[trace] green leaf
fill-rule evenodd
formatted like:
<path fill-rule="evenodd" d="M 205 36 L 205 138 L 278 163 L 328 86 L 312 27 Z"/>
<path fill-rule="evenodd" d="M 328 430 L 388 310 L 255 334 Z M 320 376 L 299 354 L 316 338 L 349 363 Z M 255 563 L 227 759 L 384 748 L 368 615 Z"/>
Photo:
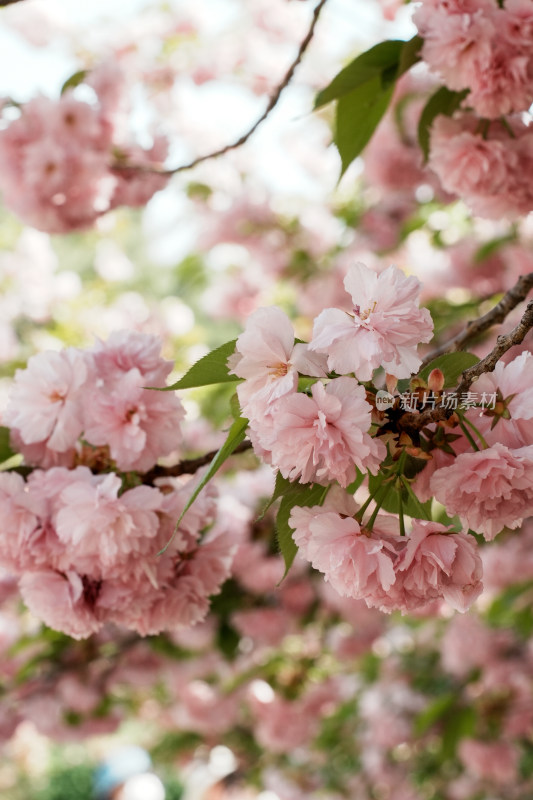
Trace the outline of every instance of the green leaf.
<path fill-rule="evenodd" d="M 354 481 L 350 485 L 346 487 L 347 494 L 353 495 L 362 484 L 368 473 L 361 473 L 356 467 L 356 477 Z"/>
<path fill-rule="evenodd" d="M 169 546 L 173 540 L 180 524 L 185 515 L 202 490 L 213 477 L 222 465 L 234 451 L 240 443 L 244 441 L 248 420 L 244 418 L 238 418 L 232 425 L 229 430 L 226 440 L 213 458 L 207 471 L 199 483 L 186 504 L 175 526 L 174 531 L 170 539 L 162 550 L 157 555 L 163 554 Z"/>
<path fill-rule="evenodd" d="M 386 111 L 391 99 L 394 88 L 394 83 L 383 84 L 382 77 L 378 75 L 339 99 L 337 106 L 334 140 L 340 154 L 342 163 L 341 178 L 353 161 L 365 148 Z"/>
<path fill-rule="evenodd" d="M 486 259 L 497 253 L 499 250 L 507 244 L 516 242 L 517 238 L 517 232 L 515 230 L 503 236 L 491 239 L 480 246 L 475 253 L 473 259 L 475 264 L 481 264 Z"/>
<path fill-rule="evenodd" d="M 170 386 L 159 389 L 164 391 L 193 388 L 227 382 L 236 382 L 240 380 L 237 376 L 228 374 L 227 359 L 235 352 L 236 340 L 233 340 L 222 345 L 209 353 L 197 361 L 182 378 Z"/>
<path fill-rule="evenodd" d="M 399 65 L 402 51 L 406 43 L 400 40 L 390 40 L 379 43 L 357 57 L 340 72 L 326 88 L 320 91 L 316 97 L 314 108 L 317 109 L 336 99 L 343 97 L 362 85 L 380 78 L 383 72 L 392 68 L 397 69 Z"/>
<path fill-rule="evenodd" d="M 431 371 L 438 368 L 443 372 L 445 380 L 444 386 L 447 388 L 456 386 L 461 376 L 464 371 L 478 362 L 479 358 L 470 352 L 464 351 L 459 351 L 442 355 L 433 360 L 420 371 L 419 376 L 426 382 Z"/>
<path fill-rule="evenodd" d="M 414 500 L 412 494 L 405 485 L 398 485 L 397 480 L 389 487 L 388 491 L 382 503 L 381 508 L 386 511 L 395 514 L 400 514 L 400 499 L 399 494 L 401 491 L 401 501 L 403 513 L 411 517 L 419 519 L 431 519 L 431 500 L 424 502 Z M 382 481 L 382 476 L 377 476 L 369 475 L 369 481 L 368 486 L 370 495 L 378 489 L 379 485 Z"/>
<path fill-rule="evenodd" d="M 10 429 L 4 426 L 0 426 L 0 464 L 12 458 L 17 453 L 10 447 Z"/>
<path fill-rule="evenodd" d="M 493 601 L 487 613 L 487 622 L 493 627 L 514 629 L 521 637 L 529 638 L 533 632 L 533 609 L 531 600 L 533 593 L 533 581 L 527 581 L 510 586 Z"/>
<path fill-rule="evenodd" d="M 60 93 L 62 96 L 68 89 L 73 89 L 82 83 L 83 83 L 89 71 L 85 69 L 83 69 L 76 72 L 69 77 L 63 84 L 61 88 Z"/>
<path fill-rule="evenodd" d="M 456 701 L 456 694 L 451 692 L 437 698 L 431 703 L 421 712 L 417 716 L 414 721 L 414 732 L 416 736 L 420 736 L 424 733 L 437 722 L 441 720 L 446 713 L 453 707 Z"/>
<path fill-rule="evenodd" d="M 285 572 L 283 578 L 287 575 L 298 549 L 293 539 L 293 530 L 288 523 L 293 506 L 305 506 L 322 505 L 329 487 L 325 487 L 318 484 L 305 484 L 293 483 L 283 496 L 276 520 L 277 538 L 285 563 Z"/>
<path fill-rule="evenodd" d="M 419 143 L 424 155 L 424 161 L 427 161 L 429 155 L 430 133 L 430 129 L 435 118 L 439 115 L 451 116 L 457 110 L 468 93 L 468 90 L 457 92 L 449 90 L 447 87 L 443 86 L 436 91 L 430 98 L 423 109 L 420 119 L 418 129 L 418 137 Z"/>
<path fill-rule="evenodd" d="M 424 41 L 420 36 L 416 35 L 410 40 L 404 43 L 400 55 L 397 78 L 399 77 L 411 68 L 415 64 L 421 60 L 421 51 Z"/>
<path fill-rule="evenodd" d="M 288 479 L 284 478 L 278 470 L 275 481 L 275 486 L 272 495 L 256 520 L 259 521 L 263 519 L 266 513 L 278 498 L 289 492 L 293 485 Z"/>
<path fill-rule="evenodd" d="M 459 743 L 462 738 L 471 737 L 475 731 L 477 719 L 477 714 L 475 708 L 471 707 L 455 707 L 452 712 L 446 715 L 444 719 L 444 729 L 441 744 L 443 757 L 447 759 L 454 757 Z"/>

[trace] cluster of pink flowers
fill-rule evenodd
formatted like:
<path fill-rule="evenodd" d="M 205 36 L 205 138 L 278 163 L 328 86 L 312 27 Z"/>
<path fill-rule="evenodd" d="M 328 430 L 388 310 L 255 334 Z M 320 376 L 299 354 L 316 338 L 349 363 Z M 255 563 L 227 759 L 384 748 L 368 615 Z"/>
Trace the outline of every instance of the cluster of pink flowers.
<path fill-rule="evenodd" d="M 444 189 L 463 198 L 475 213 L 488 218 L 515 217 L 529 213 L 533 205 L 533 191 L 529 177 L 533 168 L 533 128 L 519 119 L 509 119 L 507 129 L 499 122 L 486 125 L 473 115 L 463 113 L 451 118 L 439 116 L 432 125 L 429 164 L 439 178 Z"/>
<path fill-rule="evenodd" d="M 222 531 L 199 543 L 200 532 L 214 519 L 215 505 L 212 493 L 206 495 L 187 518 L 163 558 L 156 554 L 169 541 L 174 525 L 190 494 L 190 483 L 181 484 L 174 479 L 161 479 L 160 488 L 140 486 L 123 491 L 121 479 L 114 473 L 95 475 L 86 467 L 78 467 L 72 470 L 56 467 L 45 471 L 35 469 L 25 482 L 20 475 L 9 473 L 0 474 L 0 506 L 5 529 L 0 546 L 0 562 L 7 568 L 20 576 L 19 589 L 28 608 L 49 626 L 77 638 L 84 638 L 100 630 L 105 623 L 114 622 L 145 635 L 194 624 L 203 619 L 209 610 L 209 596 L 219 591 L 221 584 L 229 575 L 234 549 L 232 538 Z"/>
<path fill-rule="evenodd" d="M 446 465 L 440 465 L 432 474 L 429 483 L 430 491 L 446 508 L 450 513 L 458 515 L 464 523 L 490 541 L 505 528 L 517 529 L 526 517 L 533 515 L 533 418 L 531 381 L 533 377 L 533 355 L 525 351 L 508 364 L 498 363 L 493 373 L 482 375 L 476 383 L 476 391 L 494 393 L 499 398 L 494 409 L 469 409 L 467 416 L 480 432 L 487 446 L 475 452 L 463 452 Z"/>
<path fill-rule="evenodd" d="M 41 97 L 34 98 L 21 109 L 20 116 L 0 129 L 0 187 L 6 205 L 28 224 L 45 231 L 59 233 L 88 228 L 104 213 L 122 204 L 141 206 L 147 203 L 154 193 L 166 185 L 167 178 L 161 175 L 116 168 L 119 163 L 125 168 L 129 164 L 160 166 L 167 156 L 167 140 L 157 135 L 151 148 L 144 149 L 125 140 L 121 128 L 121 96 L 123 79 L 117 68 L 105 65 L 99 69 L 86 81 L 96 93 L 95 103 L 78 99 L 73 90 L 68 90 L 57 100 Z"/>
<path fill-rule="evenodd" d="M 370 606 L 388 612 L 397 609 L 407 612 L 415 610 L 434 600 L 444 600 L 453 608 L 462 612 L 466 611 L 482 591 L 482 565 L 474 538 L 467 534 L 454 532 L 438 523 L 414 519 L 409 537 L 399 536 L 396 519 L 379 515 L 371 533 L 363 528 L 354 517 L 338 513 L 327 500 L 323 506 L 293 508 L 290 520 L 294 538 L 301 554 L 318 570 L 340 595 L 363 600 Z"/>
<path fill-rule="evenodd" d="M 190 486 L 173 479 L 159 479 L 159 486 L 124 487 L 120 475 L 108 471 L 114 464 L 118 470 L 144 472 L 152 467 L 159 457 L 174 452 L 182 442 L 181 424 L 184 414 L 181 402 L 173 392 L 150 391 L 146 386 L 163 386 L 173 364 L 159 356 L 161 343 L 155 336 L 126 331 L 113 334 L 106 342 L 98 341 L 90 351 L 69 348 L 61 352 L 45 352 L 31 357 L 26 370 L 18 370 L 3 420 L 11 428 L 12 442 L 30 464 L 46 468 L 33 470 L 25 482 L 19 474 L 0 474 L 0 505 L 6 529 L 0 547 L 0 560 L 5 567 L 20 575 L 20 591 L 29 608 L 50 626 L 80 639 L 99 630 L 105 622 L 114 621 L 145 634 L 200 621 L 208 611 L 210 597 L 228 576 L 235 545 L 220 528 L 209 541 L 198 542 L 201 531 L 214 520 L 214 500 L 210 494 L 191 511 L 164 559 L 156 556 L 172 536 L 173 527 L 190 495 Z M 98 475 L 80 463 L 97 467 Z"/>
<path fill-rule="evenodd" d="M 424 0 L 412 17 L 424 41 L 422 55 L 427 64 L 443 81 L 448 88 L 458 91 L 469 89 L 467 102 L 479 116 L 492 119 L 515 112 L 527 111 L 533 100 L 533 55 L 531 47 L 533 39 L 533 8 L 530 0 L 506 0 L 503 5 L 494 0 Z"/>
<path fill-rule="evenodd" d="M 419 282 L 392 266 L 379 275 L 361 263 L 348 270 L 344 285 L 352 300 L 352 314 L 333 308 L 324 310 L 315 321 L 312 340 L 309 344 L 295 343 L 293 328 L 287 316 L 278 308 L 261 308 L 249 317 L 244 333 L 237 340 L 236 353 L 230 360 L 231 371 L 245 381 L 237 389 L 243 414 L 250 420 L 250 435 L 257 453 L 269 463 L 278 468 L 284 477 L 304 483 L 315 482 L 326 485 L 336 481 L 345 488 L 355 479 L 356 469 L 377 473 L 386 453 L 383 443 L 370 436 L 371 406 L 367 401 L 365 389 L 352 375 L 361 380 L 370 380 L 373 370 L 381 366 L 397 377 L 406 377 L 418 369 L 421 362 L 416 353 L 417 343 L 430 341 L 433 327 L 429 311 L 418 307 Z M 307 393 L 297 392 L 299 375 L 327 378 L 328 370 L 338 375 L 325 384 L 318 379 Z"/>
<path fill-rule="evenodd" d="M 13 445 L 24 455 L 26 463 L 42 467 L 59 466 L 70 467 L 83 461 L 84 442 L 95 448 L 102 448 L 102 457 L 110 457 L 120 470 L 146 471 L 154 465 L 159 457 L 170 455 L 182 442 L 181 425 L 184 415 L 183 405 L 175 393 L 151 391 L 145 387 L 163 387 L 173 364 L 160 356 L 161 343 L 158 337 L 131 331 L 113 333 L 106 342 L 97 341 L 92 349 L 85 351 L 69 348 L 59 352 L 48 351 L 32 356 L 25 370 L 17 370 L 8 404 L 2 416 L 2 423 L 10 427 Z"/>

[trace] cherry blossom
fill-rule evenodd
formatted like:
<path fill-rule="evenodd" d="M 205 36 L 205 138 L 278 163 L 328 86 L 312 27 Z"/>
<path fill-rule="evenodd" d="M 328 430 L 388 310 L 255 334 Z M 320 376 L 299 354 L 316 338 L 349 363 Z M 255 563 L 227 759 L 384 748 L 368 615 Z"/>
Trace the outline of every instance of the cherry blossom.
<path fill-rule="evenodd" d="M 397 267 L 391 266 L 379 275 L 360 262 L 350 268 L 344 280 L 344 285 L 353 302 L 353 313 L 349 314 L 336 309 L 327 309 L 321 312 L 315 321 L 310 349 L 328 355 L 328 368 L 340 374 L 354 373 L 360 381 L 370 380 L 374 369 L 382 365 L 387 372 L 399 378 L 408 377 L 417 370 L 421 362 L 416 352 L 417 343 L 430 341 L 434 327 L 428 310 L 419 308 L 418 299 L 420 284 L 416 277 L 406 277 Z"/>

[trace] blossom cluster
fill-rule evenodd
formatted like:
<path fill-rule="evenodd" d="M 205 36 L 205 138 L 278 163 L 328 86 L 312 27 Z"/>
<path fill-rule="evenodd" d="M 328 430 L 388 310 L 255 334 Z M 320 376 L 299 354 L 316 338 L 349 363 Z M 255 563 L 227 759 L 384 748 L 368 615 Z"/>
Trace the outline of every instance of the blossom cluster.
<path fill-rule="evenodd" d="M 413 19 L 423 40 L 422 57 L 432 73 L 438 76 L 449 90 L 467 93 L 461 104 L 468 112 L 459 111 L 451 118 L 438 116 L 432 126 L 431 132 L 429 165 L 438 177 L 444 190 L 464 198 L 475 214 L 496 219 L 504 216 L 515 218 L 530 211 L 533 206 L 533 197 L 527 177 L 531 169 L 531 130 L 521 115 L 528 111 L 533 101 L 533 10 L 529 0 L 507 0 L 503 3 L 492 0 L 425 0 L 414 12 Z"/>
<path fill-rule="evenodd" d="M 453 607 L 464 612 L 482 591 L 482 566 L 474 538 L 444 525 L 413 517 L 408 536 L 402 519 L 377 513 L 381 505 L 375 490 L 360 511 L 349 492 L 327 493 L 334 483 L 346 490 L 360 473 L 384 476 L 383 466 L 392 445 L 397 463 L 402 451 L 419 461 L 413 488 L 422 502 L 434 496 L 460 523 L 491 540 L 504 528 L 517 528 L 533 511 L 533 454 L 529 390 L 533 358 L 527 351 L 507 365 L 499 364 L 492 377 L 484 376 L 477 385 L 479 395 L 491 401 L 478 406 L 473 402 L 449 406 L 440 370 L 424 387 L 412 384 L 415 407 L 407 410 L 403 404 L 405 393 L 378 392 L 376 396 L 359 381 L 370 381 L 377 366 L 386 369 L 388 385 L 393 391 L 398 379 L 414 374 L 421 365 L 415 345 L 432 337 L 430 313 L 418 307 L 419 282 L 392 266 L 379 274 L 359 263 L 349 270 L 344 282 L 352 302 L 352 312 L 326 308 L 315 319 L 310 343 L 295 342 L 291 324 L 279 308 L 261 309 L 251 315 L 228 365 L 243 381 L 236 390 L 256 453 L 291 482 L 314 483 L 325 486 L 322 505 L 292 509 L 290 523 L 300 552 L 341 595 L 365 600 L 367 604 L 388 611 L 398 608 L 409 612 L 433 600 L 443 599 Z M 460 431 L 449 439 L 443 429 L 433 424 L 415 446 L 407 434 L 395 434 L 391 414 L 432 409 L 439 405 L 461 414 L 465 421 L 448 423 Z M 399 464 L 384 481 L 407 481 Z M 366 508 L 373 499 L 377 510 L 365 521 Z M 389 401 L 384 409 L 381 394 Z M 474 433 L 465 432 L 466 423 Z"/>
<path fill-rule="evenodd" d="M 172 537 L 173 528 L 192 490 L 188 482 L 159 477 L 157 486 L 128 485 L 112 470 L 146 472 L 160 457 L 175 452 L 182 442 L 183 405 L 173 392 L 151 391 L 148 386 L 163 386 L 173 365 L 159 355 L 161 342 L 152 335 L 122 331 L 84 351 L 70 348 L 60 352 L 44 352 L 31 357 L 25 370 L 18 370 L 2 421 L 10 426 L 12 442 L 28 463 L 43 468 L 33 470 L 25 481 L 20 475 L 8 472 L 0 474 L 0 504 L 5 527 L 0 545 L 0 563 L 20 576 L 20 589 L 27 606 L 50 626 L 82 638 L 100 629 L 105 622 L 116 622 L 145 634 L 158 632 L 167 627 L 194 624 L 207 614 L 209 596 L 217 591 L 228 574 L 235 545 L 219 527 L 211 539 L 199 542 L 200 533 L 215 520 L 215 504 L 212 492 L 188 514 L 164 559 L 156 555 Z"/>
<path fill-rule="evenodd" d="M 502 4 L 494 0 L 424 0 L 412 17 L 424 41 L 422 52 L 424 60 L 448 88 L 456 91 L 469 90 L 468 103 L 480 117 L 492 119 L 515 112 L 527 111 L 533 100 L 533 58 L 531 47 L 533 36 L 533 10 L 529 0 L 507 0 Z"/>
<path fill-rule="evenodd" d="M 232 372 L 244 380 L 237 390 L 243 414 L 248 418 L 250 435 L 257 453 L 280 471 L 285 478 L 303 483 L 315 482 L 326 485 L 335 480 L 345 488 L 355 479 L 356 468 L 376 474 L 386 454 L 384 443 L 369 435 L 372 407 L 367 401 L 365 387 L 358 381 L 368 381 L 377 367 L 382 367 L 398 378 L 409 377 L 420 365 L 421 361 L 416 352 L 417 343 L 430 341 L 433 327 L 429 311 L 418 307 L 419 282 L 391 266 L 379 275 L 362 264 L 355 264 L 348 272 L 343 284 L 352 300 L 352 314 L 333 308 L 323 310 L 314 321 L 313 335 L 310 344 L 294 343 L 294 332 L 288 317 L 278 308 L 262 308 L 250 315 L 244 333 L 237 339 L 236 354 L 229 360 Z M 314 382 L 308 393 L 297 392 L 299 375 L 327 378 L 332 373 L 336 376 L 324 383 L 320 380 Z"/>
<path fill-rule="evenodd" d="M 7 406 L 2 416 L 2 422 L 10 428 L 13 444 L 28 464 L 43 467 L 60 466 L 71 467 L 87 458 L 111 459 L 120 470 L 146 471 L 154 465 L 159 457 L 168 455 L 180 447 L 182 439 L 181 428 L 184 412 L 181 402 L 174 393 L 151 391 L 146 387 L 163 387 L 173 364 L 160 356 L 160 342 L 157 337 L 131 331 L 113 333 L 106 342 L 99 341 L 89 350 L 67 348 L 59 352 L 47 351 L 32 356 L 24 370 L 17 370 Z M 89 444 L 89 451 L 84 454 L 84 446 Z"/>
<path fill-rule="evenodd" d="M 368 606 L 389 612 L 395 609 L 411 612 L 433 601 L 443 599 L 453 608 L 462 612 L 466 611 L 483 590 L 481 561 L 474 538 L 467 534 L 455 532 L 438 523 L 414 519 L 409 537 L 399 535 L 396 519 L 379 514 L 371 532 L 360 525 L 354 517 L 341 514 L 326 500 L 325 505 L 308 508 L 293 507 L 290 523 L 294 530 L 294 539 L 302 554 L 342 596 L 365 600 Z"/>
<path fill-rule="evenodd" d="M 533 206 L 533 192 L 529 178 L 533 163 L 533 128 L 525 124 L 521 119 L 511 118 L 505 127 L 501 122 L 484 123 L 472 114 L 460 113 L 451 118 L 439 116 L 432 125 L 429 165 L 437 175 L 444 189 L 463 198 L 475 213 L 488 218 L 497 219 L 503 216 L 514 218 L 529 212 Z"/>
<path fill-rule="evenodd" d="M 127 169 L 128 162 L 148 166 L 160 166 L 167 156 L 167 140 L 161 136 L 155 136 L 151 148 L 145 149 L 128 140 L 123 129 L 123 78 L 118 68 L 104 64 L 85 80 L 95 95 L 94 102 L 77 98 L 74 89 L 67 89 L 57 101 L 40 96 L 31 100 L 22 108 L 18 117 L 4 125 L 0 132 L 0 186 L 6 205 L 27 223 L 39 229 L 54 233 L 62 233 L 91 227 L 100 215 L 120 205 L 141 206 L 147 203 L 154 193 L 166 185 L 167 178 L 156 173 L 145 173 Z"/>
<path fill-rule="evenodd" d="M 77 638 L 84 638 L 100 630 L 105 623 L 114 622 L 144 635 L 196 624 L 209 610 L 209 596 L 218 592 L 223 581 L 228 577 L 235 547 L 229 535 L 219 530 L 211 539 L 199 542 L 200 533 L 214 518 L 215 505 L 212 493 L 189 515 L 163 558 L 156 555 L 171 537 L 174 523 L 183 509 L 190 493 L 190 486 L 173 479 L 163 479 L 159 487 L 139 486 L 123 491 L 121 479 L 114 473 L 95 475 L 87 467 L 79 466 L 71 470 L 61 467 L 33 471 L 25 482 L 19 474 L 0 473 L 0 506 L 4 523 L 0 552 L 0 563 L 19 577 L 20 592 L 28 608 L 49 626 Z"/>

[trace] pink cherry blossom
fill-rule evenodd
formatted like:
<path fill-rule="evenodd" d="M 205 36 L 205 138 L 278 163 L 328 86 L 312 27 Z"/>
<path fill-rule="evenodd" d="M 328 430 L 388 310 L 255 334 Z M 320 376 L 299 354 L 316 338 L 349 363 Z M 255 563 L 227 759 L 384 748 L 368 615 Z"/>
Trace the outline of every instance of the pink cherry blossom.
<path fill-rule="evenodd" d="M 461 612 L 466 611 L 482 591 L 482 565 L 474 538 L 466 534 L 452 532 L 441 524 L 419 520 L 413 520 L 412 529 L 404 549 L 395 565 L 395 571 L 398 579 L 394 588 L 400 595 L 405 610 L 411 610 L 433 599 L 443 597 L 449 605 Z"/>
<path fill-rule="evenodd" d="M 127 561 L 131 562 L 129 569 L 133 569 L 133 558 L 154 550 L 152 541 L 157 534 L 159 523 L 157 512 L 161 506 L 161 496 L 158 490 L 147 486 L 136 487 L 118 495 L 121 488 L 121 481 L 115 474 L 104 476 L 92 476 L 89 480 L 72 483 L 62 491 L 60 499 L 62 506 L 57 513 L 56 522 L 57 535 L 68 549 L 72 563 L 84 572 L 102 578 L 118 570 L 123 571 Z"/>
<path fill-rule="evenodd" d="M 533 131 L 520 120 L 511 118 L 513 137 L 498 123 L 492 123 L 484 137 L 478 129 L 479 120 L 471 115 L 464 114 L 451 118 L 438 116 L 432 126 L 431 132 L 429 165 L 437 175 L 444 189 L 463 198 L 474 213 L 488 218 L 515 217 L 529 212 L 533 204 L 531 185 L 524 177 L 529 171 L 533 158 Z"/>
<path fill-rule="evenodd" d="M 76 639 L 86 638 L 100 629 L 101 623 L 94 614 L 94 604 L 99 591 L 99 585 L 83 579 L 75 572 L 60 573 L 53 571 L 27 572 L 22 576 L 19 586 L 24 601 L 32 613 L 51 627 L 64 632 Z"/>
<path fill-rule="evenodd" d="M 487 540 L 492 540 L 504 527 L 517 528 L 524 518 L 533 514 L 533 445 L 512 449 L 497 442 L 489 448 L 472 453 L 465 453 L 458 456 L 453 465 L 436 470 L 429 484 L 435 496 L 446 508 L 449 513 L 458 514 L 463 522 L 477 532 L 482 533 Z"/>
<path fill-rule="evenodd" d="M 306 345 L 294 343 L 294 333 L 291 322 L 285 313 L 276 306 L 266 308 L 259 308 L 248 318 L 245 330 L 237 339 L 235 355 L 229 360 L 230 372 L 246 380 L 238 388 L 238 394 L 243 412 L 247 414 L 256 404 L 269 404 L 284 395 L 296 391 L 299 373 L 320 377 L 325 377 L 324 360 L 315 354 L 308 353 Z"/>
<path fill-rule="evenodd" d="M 309 560 L 314 567 L 324 573 L 325 578 L 340 595 L 365 600 L 369 606 L 374 605 L 381 607 L 383 598 L 392 587 L 396 579 L 394 568 L 396 553 L 394 546 L 378 535 L 365 533 L 354 518 L 342 516 L 332 511 L 325 510 L 321 507 L 302 508 L 294 506 L 288 523 L 294 531 L 293 536 L 295 542 L 301 550 L 303 556 Z"/>
<path fill-rule="evenodd" d="M 3 415 L 3 420 L 5 424 L 17 430 L 22 441 L 29 445 L 39 443 L 54 451 L 63 452 L 74 446 L 83 429 L 84 422 L 82 400 L 80 391 L 91 375 L 91 359 L 83 353 L 71 347 L 60 352 L 43 352 L 31 357 L 25 370 L 17 370 L 8 405 Z"/>
<path fill-rule="evenodd" d="M 173 362 L 161 357 L 161 341 L 158 337 L 148 334 L 133 330 L 120 330 L 112 333 L 106 341 L 97 340 L 91 351 L 94 362 L 99 378 L 104 380 L 108 385 L 118 380 L 132 369 L 137 369 L 143 377 L 146 385 L 162 386 L 173 367 Z"/>
<path fill-rule="evenodd" d="M 90 444 L 98 446 L 108 445 L 111 456 L 116 462 L 119 469 L 145 471 L 151 468 L 160 457 L 170 454 L 180 446 L 182 440 L 181 423 L 184 416 L 183 406 L 175 393 L 154 391 L 146 388 L 145 378 L 135 367 L 112 381 L 110 386 L 105 384 L 86 393 L 83 398 L 86 420 L 85 437 Z"/>
<path fill-rule="evenodd" d="M 349 314 L 337 309 L 325 309 L 315 321 L 310 349 L 328 355 L 328 368 L 340 374 L 354 373 L 362 381 L 370 380 L 374 369 L 382 365 L 387 372 L 399 378 L 408 377 L 419 369 L 421 361 L 416 352 L 417 343 L 430 341 L 434 327 L 428 310 L 419 308 L 420 283 L 415 277 L 406 277 L 397 267 L 391 266 L 379 275 L 359 262 L 350 269 L 344 281 L 345 289 L 351 296 L 353 304 L 353 313 Z"/>
<path fill-rule="evenodd" d="M 510 448 L 518 448 L 529 445 L 533 440 L 533 355 L 527 350 L 508 363 L 498 362 L 493 372 L 482 374 L 476 383 L 476 391 L 482 399 L 485 395 L 485 409 L 490 413 L 485 413 L 481 410 L 473 409 L 468 412 L 468 416 L 480 430 L 490 446 L 499 442 Z M 492 400 L 498 392 L 506 403 L 506 407 L 510 418 L 491 416 L 491 410 L 495 404 Z"/>
<path fill-rule="evenodd" d="M 439 75 L 447 87 L 454 90 L 470 89 L 467 102 L 480 117 L 497 119 L 500 115 L 528 110 L 533 98 L 531 39 L 524 39 L 531 24 L 531 9 L 526 8 L 522 0 L 501 7 L 491 0 L 475 2 L 445 3 L 440 1 L 427 0 L 416 11 L 413 18 L 424 40 L 422 55 L 428 66 Z"/>
<path fill-rule="evenodd" d="M 504 741 L 496 741 L 488 742 L 472 739 L 464 739 L 459 745 L 459 756 L 467 771 L 476 777 L 490 782 L 499 786 L 514 784 L 517 778 L 519 766 L 520 752 L 514 744 Z"/>
<path fill-rule="evenodd" d="M 24 553 L 28 542 L 39 527 L 40 521 L 37 515 L 40 509 L 38 504 L 25 489 L 25 481 L 21 476 L 14 473 L 4 472 L 0 474 L 0 517 L 2 521 L 2 534 L 0 538 L 0 559 L 2 564 L 15 571 L 21 571 L 26 560 Z"/>
<path fill-rule="evenodd" d="M 497 31 L 496 6 L 491 3 L 484 3 L 484 8 L 480 9 L 480 4 L 474 3 L 478 7 L 469 13 L 463 9 L 460 13 L 450 13 L 442 8 L 430 10 L 434 3 L 426 2 L 415 12 L 413 19 L 424 39 L 422 54 L 424 60 L 432 70 L 440 76 L 448 88 L 460 91 L 471 86 L 474 74 L 488 65 L 492 50 L 491 43 Z"/>
<path fill-rule="evenodd" d="M 154 193 L 166 185 L 168 176 L 154 172 L 150 174 L 125 168 L 128 162 L 160 167 L 168 154 L 166 138 L 155 135 L 152 148 L 144 149 L 123 139 L 120 117 L 116 112 L 117 96 L 124 88 L 122 77 L 117 69 L 108 71 L 104 79 L 102 70 L 93 82 L 94 90 L 102 92 L 101 102 L 86 102 L 75 97 L 71 91 L 65 91 L 57 101 L 42 97 L 33 98 L 23 107 L 19 116 L 0 131 L 0 188 L 9 207 L 29 224 L 42 230 L 59 233 L 88 228 L 104 213 L 120 204 L 137 205 L 145 204 Z M 113 168 L 116 160 L 122 160 L 122 169 Z"/>
<path fill-rule="evenodd" d="M 325 387 L 320 383 L 315 383 L 311 388 L 312 396 L 295 393 L 280 399 L 271 410 L 275 424 L 257 432 L 260 445 L 271 453 L 272 463 L 279 468 L 284 477 L 304 483 L 313 482 L 328 483 L 336 479 L 344 488 L 355 479 L 356 467 L 363 471 L 369 470 L 375 474 L 386 454 L 385 446 L 367 433 L 371 423 L 371 409 L 365 398 L 365 389 L 353 379 L 345 377 L 333 380 Z"/>

